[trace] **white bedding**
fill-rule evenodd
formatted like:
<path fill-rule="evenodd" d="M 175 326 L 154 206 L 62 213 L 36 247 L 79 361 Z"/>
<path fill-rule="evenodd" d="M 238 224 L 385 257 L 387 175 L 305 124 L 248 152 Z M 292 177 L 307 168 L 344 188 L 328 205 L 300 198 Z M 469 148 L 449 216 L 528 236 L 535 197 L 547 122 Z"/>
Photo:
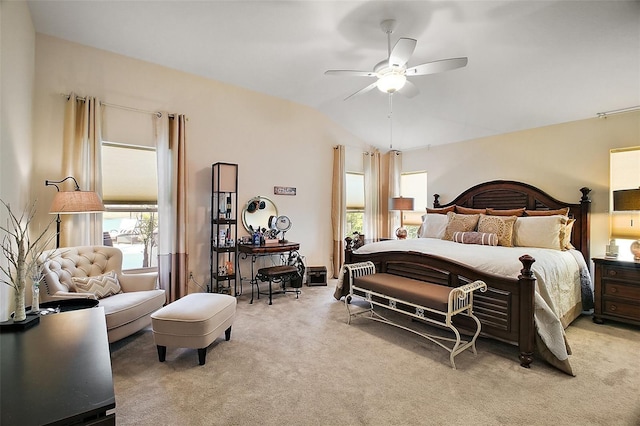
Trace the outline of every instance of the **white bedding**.
<path fill-rule="evenodd" d="M 484 246 L 456 243 L 451 241 L 429 238 L 382 241 L 365 245 L 355 251 L 354 254 L 365 254 L 386 251 L 413 251 L 447 258 L 481 271 L 517 279 L 522 267 L 519 257 L 526 254 L 536 259 L 531 268 L 536 278 L 535 311 L 534 318 L 539 335 L 548 348 L 559 361 L 568 360 L 569 350 L 564 335 L 564 329 L 561 318 L 573 308 L 581 299 L 581 270 L 583 274 L 587 267 L 582 254 L 575 250 L 562 251 L 550 249 L 523 247 Z"/>

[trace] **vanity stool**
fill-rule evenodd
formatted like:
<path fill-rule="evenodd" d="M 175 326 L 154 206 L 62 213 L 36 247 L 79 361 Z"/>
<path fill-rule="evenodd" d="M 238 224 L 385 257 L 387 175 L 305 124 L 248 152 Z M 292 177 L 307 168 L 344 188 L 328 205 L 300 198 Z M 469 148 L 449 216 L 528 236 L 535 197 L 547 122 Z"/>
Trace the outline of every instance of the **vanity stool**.
<path fill-rule="evenodd" d="M 299 279 L 300 275 L 297 267 L 290 265 L 281 265 L 277 266 L 272 266 L 259 269 L 255 279 L 265 282 L 269 281 L 269 305 L 272 305 L 272 295 L 274 294 L 272 286 L 273 283 L 281 283 L 281 290 L 277 291 L 276 294 L 280 293 L 291 292 L 296 293 L 296 300 L 300 293 L 300 286 L 296 286 L 291 290 L 286 290 L 286 283 L 288 282 L 292 283 L 295 279 Z M 260 291 L 258 283 L 256 283 L 258 298 L 259 300 Z M 252 297 L 250 303 L 253 303 L 253 284 L 252 287 Z M 299 280 L 301 286 L 301 279 L 300 281 Z"/>
<path fill-rule="evenodd" d="M 204 365 L 205 361 L 207 348 L 216 338 L 224 333 L 226 341 L 230 340 L 232 324 L 235 316 L 237 302 L 235 297 L 223 294 L 205 293 L 191 293 L 169 304 L 153 313 L 151 317 L 154 341 L 156 346 L 160 363 L 165 361 L 167 346 L 198 349 L 199 365 Z"/>

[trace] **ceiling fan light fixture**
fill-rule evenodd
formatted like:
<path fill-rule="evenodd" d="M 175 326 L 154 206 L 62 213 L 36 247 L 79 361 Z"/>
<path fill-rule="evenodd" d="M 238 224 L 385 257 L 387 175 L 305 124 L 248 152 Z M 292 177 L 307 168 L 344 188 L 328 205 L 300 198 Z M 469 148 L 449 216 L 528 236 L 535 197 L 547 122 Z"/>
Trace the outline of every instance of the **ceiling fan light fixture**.
<path fill-rule="evenodd" d="M 386 93 L 393 93 L 401 89 L 405 84 L 407 79 L 405 75 L 397 72 L 393 72 L 384 75 L 379 78 L 377 82 L 377 87 L 381 92 Z"/>

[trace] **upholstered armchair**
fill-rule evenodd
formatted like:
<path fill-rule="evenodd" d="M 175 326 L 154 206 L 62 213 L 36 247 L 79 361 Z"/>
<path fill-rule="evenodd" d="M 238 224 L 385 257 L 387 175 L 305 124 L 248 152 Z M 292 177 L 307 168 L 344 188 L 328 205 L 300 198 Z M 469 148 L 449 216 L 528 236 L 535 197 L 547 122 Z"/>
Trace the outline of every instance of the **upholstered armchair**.
<path fill-rule="evenodd" d="M 43 269 L 45 289 L 40 294 L 43 302 L 75 298 L 83 298 L 98 299 L 98 306 L 104 307 L 109 343 L 117 341 L 142 329 L 151 324 L 150 315 L 165 304 L 166 299 L 164 290 L 158 289 L 156 272 L 146 273 L 126 274 L 122 272 L 122 252 L 117 248 L 105 246 L 82 246 L 61 248 L 44 252 L 39 259 Z"/>

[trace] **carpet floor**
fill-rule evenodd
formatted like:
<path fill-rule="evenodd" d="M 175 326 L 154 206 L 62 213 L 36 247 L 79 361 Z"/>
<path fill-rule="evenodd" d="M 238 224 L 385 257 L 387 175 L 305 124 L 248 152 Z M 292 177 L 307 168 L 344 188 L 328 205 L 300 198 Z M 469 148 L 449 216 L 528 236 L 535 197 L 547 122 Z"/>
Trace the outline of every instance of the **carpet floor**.
<path fill-rule="evenodd" d="M 571 360 L 576 377 L 571 377 L 536 359 L 529 370 L 518 366 L 517 347 L 481 337 L 477 343 L 478 355 L 465 351 L 456 357 L 457 371 L 450 367 L 448 353 L 438 346 L 407 331 L 361 318 L 347 325 L 345 305 L 332 297 L 334 281 L 329 286 L 303 287 L 299 300 L 292 294 L 274 296 L 273 305 L 269 306 L 265 296 L 249 305 L 250 293 L 238 297 L 237 313 L 230 341 L 221 336 L 208 348 L 206 364 L 199 367 L 196 350 L 168 347 L 166 363 L 158 362 L 152 331 L 148 328 L 111 345 L 111 352 L 118 425 L 533 425 L 607 425 L 640 426 L 640 328 L 609 321 L 603 325 L 595 325 L 587 314 L 577 319 L 566 331 L 573 353 Z"/>

